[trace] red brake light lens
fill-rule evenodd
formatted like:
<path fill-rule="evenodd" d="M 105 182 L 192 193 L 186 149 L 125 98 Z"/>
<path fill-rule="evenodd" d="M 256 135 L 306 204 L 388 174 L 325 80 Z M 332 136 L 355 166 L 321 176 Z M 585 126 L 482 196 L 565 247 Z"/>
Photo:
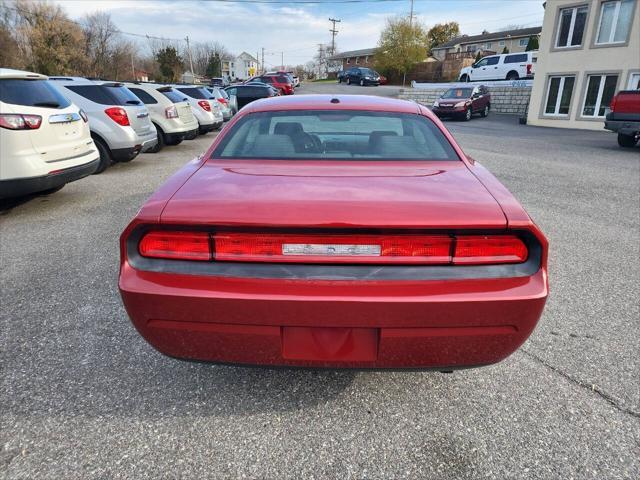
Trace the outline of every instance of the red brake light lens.
<path fill-rule="evenodd" d="M 530 75 L 532 72 L 532 64 L 527 64 L 526 69 L 527 67 L 527 75 Z"/>
<path fill-rule="evenodd" d="M 123 108 L 119 107 L 112 107 L 105 110 L 105 112 L 113 121 L 122 126 L 129 126 L 130 124 L 129 119 L 127 113 Z"/>
<path fill-rule="evenodd" d="M 178 113 L 177 109 L 175 105 L 174 105 L 167 107 L 165 110 L 165 116 L 167 119 L 178 118 Z"/>
<path fill-rule="evenodd" d="M 229 233 L 220 232 L 214 235 L 214 260 L 221 261 L 298 263 L 366 263 L 385 264 L 389 263 L 444 264 L 450 263 L 451 259 L 450 255 L 452 238 L 448 236 L 422 235 L 300 235 L 275 234 Z"/>
<path fill-rule="evenodd" d="M 176 231 L 153 231 L 144 235 L 139 245 L 139 253 L 144 257 L 164 259 L 192 260 L 207 261 L 212 259 L 211 246 L 208 233 L 202 232 Z"/>
<path fill-rule="evenodd" d="M 204 110 L 208 112 L 212 111 L 211 110 L 211 106 L 209 102 L 205 100 L 200 100 L 199 102 L 198 100 L 198 105 Z"/>
<path fill-rule="evenodd" d="M 473 264 L 492 264 L 521 263 L 527 260 L 528 254 L 528 249 L 521 239 L 513 235 L 488 235 L 486 236 L 460 236 L 456 237 L 455 248 L 453 258 L 453 264 L 459 265 L 464 264 L 468 265 Z"/>
<path fill-rule="evenodd" d="M 220 232 L 213 234 L 189 231 L 152 231 L 144 235 L 139 245 L 139 252 L 143 257 L 169 259 L 210 261 L 327 264 L 405 264 L 428 265 L 480 265 L 522 263 L 528 259 L 528 248 L 520 238 L 514 235 L 419 235 L 407 234 L 385 235 L 361 234 L 303 234 Z"/>
<path fill-rule="evenodd" d="M 31 130 L 38 129 L 42 123 L 42 117 L 38 115 L 20 114 L 0 114 L 0 127 L 11 130 Z"/>
<path fill-rule="evenodd" d="M 217 98 L 218 102 L 226 106 L 228 103 L 226 99 L 222 98 Z"/>

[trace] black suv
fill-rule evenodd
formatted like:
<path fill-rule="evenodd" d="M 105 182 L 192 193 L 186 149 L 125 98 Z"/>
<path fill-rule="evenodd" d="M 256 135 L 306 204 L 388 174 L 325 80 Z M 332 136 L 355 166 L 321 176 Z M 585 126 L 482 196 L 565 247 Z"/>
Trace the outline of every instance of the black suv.
<path fill-rule="evenodd" d="M 355 83 L 362 86 L 369 85 L 380 85 L 380 77 L 378 73 L 368 68 L 362 67 L 352 67 L 338 75 L 338 82 L 346 81 L 347 84 Z"/>

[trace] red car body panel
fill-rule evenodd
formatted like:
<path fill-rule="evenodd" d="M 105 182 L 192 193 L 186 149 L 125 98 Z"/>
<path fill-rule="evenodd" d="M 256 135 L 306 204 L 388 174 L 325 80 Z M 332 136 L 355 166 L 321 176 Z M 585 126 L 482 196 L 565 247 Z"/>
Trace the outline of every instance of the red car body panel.
<path fill-rule="evenodd" d="M 496 363 L 511 354 L 529 337 L 541 315 L 548 293 L 546 239 L 506 188 L 483 167 L 465 155 L 436 117 L 425 109 L 409 102 L 377 98 L 340 96 L 340 104 L 331 104 L 326 96 L 305 96 L 255 102 L 239 112 L 225 131 L 246 114 L 274 109 L 351 109 L 407 112 L 424 115 L 438 125 L 462 159 L 457 162 L 369 162 L 242 160 L 225 161 L 209 159 L 223 132 L 205 156 L 188 164 L 155 193 L 121 235 L 120 289 L 129 317 L 142 336 L 158 350 L 170 356 L 206 361 L 285 366 L 347 368 L 458 368 Z M 171 271 L 140 267 L 135 258 L 135 233 L 146 226 L 168 228 L 304 229 L 367 231 L 461 231 L 518 232 L 531 238 L 539 252 L 533 271 L 513 276 L 442 278 L 339 277 L 311 267 L 308 275 L 291 274 L 285 269 L 254 275 L 235 274 L 233 268 L 221 274 L 200 271 Z"/>

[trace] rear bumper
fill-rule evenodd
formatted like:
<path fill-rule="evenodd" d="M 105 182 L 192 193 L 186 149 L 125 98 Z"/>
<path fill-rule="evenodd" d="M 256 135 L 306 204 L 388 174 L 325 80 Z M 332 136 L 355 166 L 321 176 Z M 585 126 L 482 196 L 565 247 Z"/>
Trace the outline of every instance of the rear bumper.
<path fill-rule="evenodd" d="M 626 135 L 637 135 L 640 131 L 640 121 L 635 120 L 614 120 L 607 119 L 605 122 L 605 129 Z"/>
<path fill-rule="evenodd" d="M 159 351 L 169 356 L 202 361 L 277 366 L 348 368 L 460 368 L 492 364 L 509 356 L 528 338 L 541 315 L 548 293 L 546 271 L 541 269 L 531 276 L 514 278 L 412 281 L 344 281 L 217 277 L 136 270 L 126 261 L 122 264 L 119 285 L 124 304 L 133 323 L 142 336 Z"/>
<path fill-rule="evenodd" d="M 9 198 L 21 196 L 43 191 L 59 187 L 68 183 L 82 178 L 92 174 L 97 168 L 99 163 L 99 159 L 95 159 L 87 163 L 77 166 L 68 168 L 42 176 L 4 180 L 0 181 L 0 198 Z"/>

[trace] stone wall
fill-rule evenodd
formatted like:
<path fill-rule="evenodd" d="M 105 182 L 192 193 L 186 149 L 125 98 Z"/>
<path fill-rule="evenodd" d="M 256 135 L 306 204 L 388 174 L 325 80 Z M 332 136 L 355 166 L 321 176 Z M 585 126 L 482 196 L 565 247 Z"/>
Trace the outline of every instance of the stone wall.
<path fill-rule="evenodd" d="M 531 86 L 487 86 L 491 96 L 491 109 L 493 113 L 499 113 L 525 115 L 531 94 Z M 440 97 L 443 93 L 454 85 L 443 87 L 439 85 L 432 88 L 405 88 L 400 90 L 399 98 L 409 100 L 413 100 L 425 106 L 431 107 L 436 99 Z"/>

